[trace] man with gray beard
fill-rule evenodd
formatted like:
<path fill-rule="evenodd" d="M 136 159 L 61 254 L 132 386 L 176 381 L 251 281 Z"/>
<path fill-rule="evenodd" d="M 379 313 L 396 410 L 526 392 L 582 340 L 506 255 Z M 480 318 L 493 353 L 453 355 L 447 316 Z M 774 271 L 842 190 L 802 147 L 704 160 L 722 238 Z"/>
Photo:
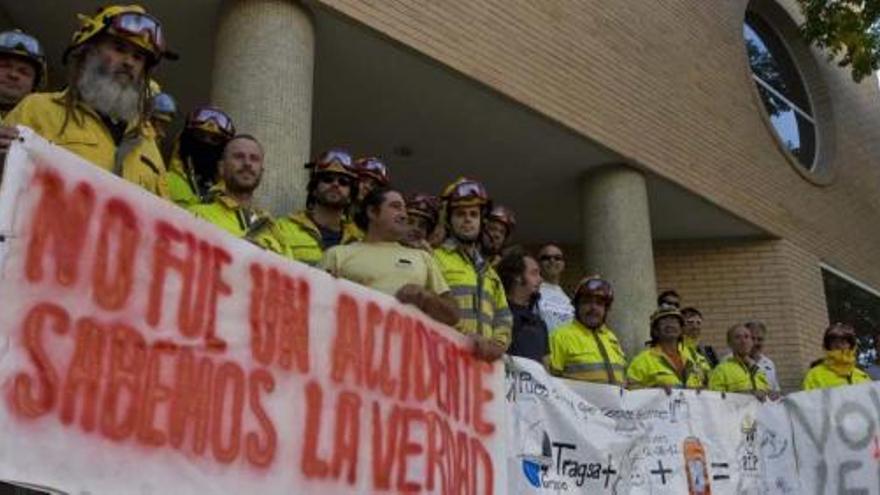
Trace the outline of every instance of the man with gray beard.
<path fill-rule="evenodd" d="M 94 17 L 82 17 L 82 27 L 76 32 L 63 58 L 69 70 L 68 89 L 55 93 L 37 93 L 24 98 L 4 119 L 0 132 L 0 155 L 5 155 L 11 143 L 18 135 L 15 125 L 27 126 L 48 140 L 71 151 L 98 166 L 163 197 L 168 197 L 164 163 L 155 141 L 156 135 L 149 121 L 148 81 L 150 72 L 163 57 L 174 58 L 166 49 L 160 22 L 139 5 L 102 7 Z"/>

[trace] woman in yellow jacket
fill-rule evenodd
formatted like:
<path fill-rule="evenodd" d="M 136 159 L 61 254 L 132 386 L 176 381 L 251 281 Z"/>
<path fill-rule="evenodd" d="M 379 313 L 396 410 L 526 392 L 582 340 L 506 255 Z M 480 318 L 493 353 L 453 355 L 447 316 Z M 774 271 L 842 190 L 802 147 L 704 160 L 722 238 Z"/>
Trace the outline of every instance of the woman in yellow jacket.
<path fill-rule="evenodd" d="M 808 371 L 803 382 L 803 390 L 822 389 L 855 384 L 872 381 L 868 375 L 856 365 L 857 351 L 857 339 L 855 330 L 849 325 L 841 323 L 835 323 L 826 329 L 823 339 L 823 346 L 826 351 L 825 357 Z"/>
<path fill-rule="evenodd" d="M 667 392 L 674 388 L 702 389 L 706 383 L 706 377 L 693 355 L 682 343 L 683 319 L 677 308 L 660 308 L 651 315 L 651 338 L 650 347 L 639 354 L 631 361 L 627 370 L 627 380 L 630 388 L 664 388 Z"/>

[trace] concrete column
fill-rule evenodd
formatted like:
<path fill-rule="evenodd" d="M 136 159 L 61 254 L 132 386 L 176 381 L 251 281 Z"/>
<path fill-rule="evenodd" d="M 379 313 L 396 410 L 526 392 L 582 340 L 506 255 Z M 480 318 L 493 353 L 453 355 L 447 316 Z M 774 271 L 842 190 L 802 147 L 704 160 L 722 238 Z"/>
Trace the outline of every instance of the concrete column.
<path fill-rule="evenodd" d="M 257 191 L 258 203 L 279 215 L 304 206 L 307 175 L 303 167 L 310 154 L 315 37 L 311 14 L 300 4 L 291 0 L 229 0 L 225 3 L 218 23 L 212 84 L 212 101 L 230 113 L 239 132 L 252 134 L 262 142 L 266 152 L 265 169 L 261 186 Z"/>
<path fill-rule="evenodd" d="M 592 171 L 584 177 L 582 188 L 585 266 L 585 274 L 597 273 L 612 283 L 615 291 L 615 299 L 607 322 L 616 333 L 630 360 L 642 348 L 649 335 L 649 318 L 656 305 L 656 284 L 646 180 L 642 173 L 625 165 L 607 165 Z"/>

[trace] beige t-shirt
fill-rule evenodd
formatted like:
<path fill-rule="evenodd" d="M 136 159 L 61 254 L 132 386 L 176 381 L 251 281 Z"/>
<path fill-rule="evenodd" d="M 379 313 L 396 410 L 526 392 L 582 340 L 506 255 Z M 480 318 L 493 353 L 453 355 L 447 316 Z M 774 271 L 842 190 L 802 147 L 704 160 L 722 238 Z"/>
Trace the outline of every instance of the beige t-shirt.
<path fill-rule="evenodd" d="M 424 288 L 438 295 L 448 292 L 449 288 L 438 265 L 430 253 L 419 249 L 408 248 L 393 242 L 358 242 L 353 244 L 336 246 L 326 251 L 319 266 L 334 275 L 394 296 L 400 288 L 407 284 L 414 284 Z"/>

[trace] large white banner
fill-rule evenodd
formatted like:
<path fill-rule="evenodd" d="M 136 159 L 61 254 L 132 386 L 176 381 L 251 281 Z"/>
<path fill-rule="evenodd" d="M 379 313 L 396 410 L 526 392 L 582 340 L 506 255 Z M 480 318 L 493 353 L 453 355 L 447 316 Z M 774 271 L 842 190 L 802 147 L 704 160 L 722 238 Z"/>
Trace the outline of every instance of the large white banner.
<path fill-rule="evenodd" d="M 505 493 L 503 366 L 474 361 L 466 338 L 390 298 L 258 249 L 93 166 L 23 129 L 24 142 L 14 144 L 8 157 L 0 197 L 0 381 L 0 478 L 77 493 L 103 494 L 356 493 L 399 492 L 482 494 Z"/>
<path fill-rule="evenodd" d="M 515 357 L 507 368 L 508 434 L 508 493 L 721 494 L 880 494 L 880 387 L 870 384 L 790 395 L 781 401 L 761 403 L 750 396 L 676 390 L 670 395 L 658 390 L 626 391 L 612 387 L 579 383 L 550 377 L 540 364 Z"/>
<path fill-rule="evenodd" d="M 762 459 L 773 456 L 791 459 L 791 445 L 785 443 L 788 437 L 785 422 L 772 428 L 759 426 L 759 402 L 747 396 L 731 395 L 722 400 L 717 394 L 676 391 L 671 395 L 655 390 L 629 392 L 618 388 L 579 383 L 551 378 L 538 363 L 517 359 L 509 367 L 507 400 L 511 417 L 508 452 L 509 493 L 579 493 L 654 494 L 765 493 L 771 490 L 766 485 L 776 482 Z M 771 415 L 782 410 L 779 405 L 770 407 Z M 783 483 L 797 483 L 794 477 L 786 477 Z"/>

